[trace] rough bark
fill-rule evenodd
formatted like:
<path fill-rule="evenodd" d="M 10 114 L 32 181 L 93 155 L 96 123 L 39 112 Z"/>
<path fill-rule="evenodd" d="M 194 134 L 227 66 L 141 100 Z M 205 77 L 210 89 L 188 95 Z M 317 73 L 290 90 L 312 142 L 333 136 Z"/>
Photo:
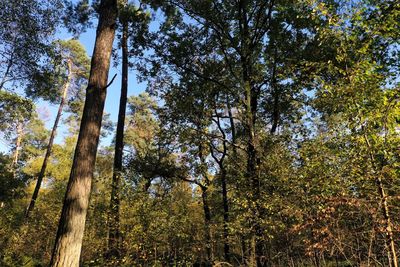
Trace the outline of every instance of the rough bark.
<path fill-rule="evenodd" d="M 28 218 L 30 213 L 34 208 L 38 195 L 41 185 L 43 178 L 44 178 L 48 160 L 51 154 L 52 149 L 54 140 L 58 126 L 59 121 L 62 115 L 62 111 L 65 103 L 71 78 L 72 78 L 72 63 L 69 59 L 68 64 L 68 77 L 63 89 L 62 97 L 59 106 L 57 114 L 55 120 L 47 147 L 46 152 L 37 181 L 34 191 L 32 195 L 30 203 L 26 211 L 25 216 L 26 220 Z"/>
<path fill-rule="evenodd" d="M 91 68 L 84 107 L 79 134 L 70 176 L 65 196 L 54 247 L 51 260 L 50 266 L 79 266 L 79 261 L 91 188 L 91 185 L 95 163 L 99 139 L 104 106 L 106 95 L 107 83 L 111 54 L 115 33 L 117 13 L 117 0 L 102 0 L 99 9 L 99 19 L 94 50 L 91 62 Z"/>
<path fill-rule="evenodd" d="M 113 173 L 111 198 L 110 203 L 109 224 L 108 247 L 107 257 L 119 259 L 120 255 L 121 245 L 120 222 L 120 217 L 119 213 L 120 205 L 120 198 L 119 194 L 121 181 L 121 177 L 123 169 L 123 158 L 124 136 L 125 119 L 127 102 L 128 84 L 128 25 L 126 21 L 122 21 L 122 36 L 121 40 L 122 56 L 122 75 L 121 92 L 118 117 L 116 137 Z"/>

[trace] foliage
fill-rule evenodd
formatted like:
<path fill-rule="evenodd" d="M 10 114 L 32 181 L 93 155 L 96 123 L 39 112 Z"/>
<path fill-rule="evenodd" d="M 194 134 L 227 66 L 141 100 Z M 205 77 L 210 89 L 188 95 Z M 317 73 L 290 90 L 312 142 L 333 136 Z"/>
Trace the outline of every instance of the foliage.
<path fill-rule="evenodd" d="M 400 210 L 399 134 L 400 111 L 399 62 L 400 4 L 391 0 L 341 1 L 326 0 L 266 1 L 250 0 L 222 1 L 172 0 L 166 1 L 120 2 L 119 24 L 128 23 L 130 67 L 137 69 L 138 80 L 147 82 L 147 92 L 129 98 L 124 134 L 123 170 L 121 177 L 119 212 L 122 247 L 121 258 L 114 262 L 106 257 L 113 159 L 112 147 L 101 147 L 98 154 L 81 258 L 82 266 L 294 266 L 394 266 L 393 254 L 398 252 L 400 221 L 397 215 Z M 11 92 L 12 84 L 7 82 L 0 90 L 0 130 L 13 147 L 9 154 L 0 154 L 0 266 L 44 265 L 48 263 L 67 181 L 70 174 L 83 106 L 82 89 L 90 66 L 83 47 L 77 40 L 53 41 L 53 28 L 45 28 L 46 23 L 59 23 L 52 15 L 59 14 L 46 4 L 18 2 L 1 4 L 5 7 L 0 23 L 9 26 L 0 30 L 0 49 L 5 49 L 0 75 L 16 78 L 25 77 L 27 98 Z M 68 135 L 54 147 L 37 207 L 28 223 L 23 221 L 26 197 L 33 190 L 31 180 L 40 169 L 48 132 L 36 114 L 31 98 L 54 102 L 59 101 L 61 88 L 70 73 L 67 69 L 69 60 L 73 60 L 73 77 L 69 100 Z M 59 17 L 76 36 L 87 29 L 96 17 L 98 1 L 65 3 L 66 13 Z M 22 17 L 18 24 L 32 18 L 32 24 L 13 33 L 7 20 L 15 14 Z M 23 54 L 6 75 L 10 55 L 24 47 L 30 54 Z M 102 130 L 113 131 L 113 122 L 105 117 Z M 27 39 L 20 45 L 12 42 L 12 35 Z M 15 151 L 19 151 L 17 164 L 13 163 Z M 48 17 L 43 17 L 44 8 L 51 10 Z M 35 32 L 30 39 L 25 35 L 30 31 Z M 34 60 L 32 67 L 21 66 Z M 22 14 L 25 8 L 36 12 Z M 114 64 L 119 64 L 117 51 Z M 17 133 L 20 124 L 24 129 Z"/>
<path fill-rule="evenodd" d="M 63 8 L 62 2 L 57 0 L 55 1 L 30 1 L 20 0 L 11 2 L 4 0 L 0 1 L 0 29 L 0 51 L 1 55 L 0 76 L 0 90 L 6 89 L 16 89 L 17 86 L 26 85 L 26 81 L 31 81 L 41 69 L 41 64 L 42 60 L 51 50 L 50 44 L 59 21 L 60 12 Z"/>

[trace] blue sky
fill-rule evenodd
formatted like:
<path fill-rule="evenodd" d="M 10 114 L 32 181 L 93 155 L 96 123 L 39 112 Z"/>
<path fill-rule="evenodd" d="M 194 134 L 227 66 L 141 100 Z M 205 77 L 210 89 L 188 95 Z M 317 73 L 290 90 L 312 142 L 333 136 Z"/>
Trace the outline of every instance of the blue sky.
<path fill-rule="evenodd" d="M 118 118 L 119 101 L 122 71 L 120 66 L 114 67 L 113 61 L 111 62 L 109 74 L 109 81 L 116 73 L 117 75 L 114 81 L 108 89 L 104 113 L 110 114 L 110 118 L 115 125 Z M 39 100 L 36 104 L 39 116 L 45 123 L 47 129 L 51 129 L 53 126 L 58 107 L 58 105 L 53 105 L 47 102 Z M 84 46 L 89 57 L 92 55 L 94 46 L 96 31 L 97 21 L 93 21 L 93 28 L 89 28 L 86 32 L 80 35 L 79 40 Z M 146 83 L 138 83 L 136 77 L 136 71 L 130 68 L 128 80 L 128 96 L 137 95 L 144 91 L 146 87 Z M 63 124 L 62 120 L 61 120 L 58 127 L 55 143 L 63 143 L 64 138 L 67 133 L 67 129 Z M 67 40 L 72 38 L 72 35 L 68 33 L 64 28 L 56 34 L 55 39 Z M 11 144 L 0 137 L 0 152 L 10 152 Z M 100 146 L 106 146 L 110 144 L 115 134 L 114 132 L 107 137 L 102 139 L 101 140 Z M 151 31 L 158 28 L 159 21 L 157 19 L 150 24 Z M 114 48 L 116 46 L 118 39 L 117 34 L 114 43 Z M 64 119 L 67 115 L 64 111 L 63 117 Z"/>
<path fill-rule="evenodd" d="M 112 62 L 111 64 L 109 74 L 109 81 L 116 73 L 117 75 L 114 81 L 108 89 L 105 107 L 105 112 L 110 114 L 110 119 L 116 124 L 118 118 L 118 114 L 120 94 L 121 79 L 122 73 L 120 66 L 116 68 Z M 58 107 L 58 105 L 53 105 L 44 101 L 38 101 L 36 104 L 39 117 L 44 120 L 47 129 L 51 129 L 53 126 Z M 131 69 L 129 73 L 128 82 L 128 96 L 133 95 L 137 95 L 144 91 L 146 87 L 145 83 L 139 84 L 136 79 L 136 72 Z M 88 56 L 91 57 L 94 46 L 96 29 L 93 27 L 81 35 L 79 39 L 86 49 Z M 62 121 L 60 121 L 57 132 L 55 143 L 63 143 L 64 138 L 67 133 L 67 128 L 64 126 Z M 11 144 L 0 138 L 0 152 L 10 152 Z M 107 137 L 102 139 L 101 140 L 100 146 L 106 146 L 110 144 L 114 136 L 114 132 Z M 56 38 L 66 40 L 72 37 L 66 31 L 62 31 L 57 34 Z M 116 45 L 117 41 L 116 39 L 113 44 Z M 64 118 L 68 115 L 64 112 Z"/>
<path fill-rule="evenodd" d="M 111 62 L 109 74 L 109 82 L 116 73 L 117 75 L 114 81 L 108 89 L 105 107 L 105 112 L 110 114 L 111 120 L 116 124 L 118 117 L 118 113 L 120 94 L 121 79 L 122 73 L 120 66 L 119 65 L 116 69 Z M 45 117 L 46 126 L 49 130 L 53 125 L 58 106 L 56 105 L 51 105 L 46 102 L 40 101 L 37 105 L 38 110 L 44 115 L 49 115 L 41 118 Z M 139 84 L 136 79 L 136 72 L 131 69 L 129 73 L 128 91 L 128 95 L 137 95 L 145 90 L 146 84 L 144 83 Z M 86 32 L 81 35 L 79 39 L 85 47 L 89 57 L 92 56 L 95 39 L 95 28 L 91 28 Z M 57 132 L 56 143 L 62 143 L 67 129 L 62 125 L 62 121 Z M 106 138 L 102 138 L 101 145 L 109 145 L 113 137 L 113 133 Z M 67 32 L 60 32 L 57 37 L 60 39 L 70 39 L 71 37 Z M 113 44 L 116 45 L 117 41 L 116 39 Z"/>

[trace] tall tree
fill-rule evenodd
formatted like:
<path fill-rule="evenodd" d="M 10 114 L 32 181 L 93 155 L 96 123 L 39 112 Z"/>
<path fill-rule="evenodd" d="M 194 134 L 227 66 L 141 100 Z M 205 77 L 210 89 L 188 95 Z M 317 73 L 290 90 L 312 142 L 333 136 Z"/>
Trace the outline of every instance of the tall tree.
<path fill-rule="evenodd" d="M 56 44 L 59 55 L 62 58 L 59 66 L 53 66 L 54 70 L 59 69 L 61 73 L 55 73 L 51 76 L 61 75 L 55 79 L 62 81 L 60 83 L 61 86 L 58 98 L 61 98 L 58 110 L 47 147 L 45 156 L 38 176 L 36 185 L 29 205 L 24 216 L 28 219 L 29 213 L 33 210 L 38 196 L 42 181 L 45 175 L 47 165 L 51 152 L 54 140 L 60 119 L 62 115 L 63 109 L 68 99 L 68 94 L 70 87 L 76 88 L 80 89 L 82 81 L 87 76 L 88 70 L 88 62 L 89 60 L 83 47 L 77 40 L 71 40 L 67 41 L 60 41 Z M 75 92 L 75 94 L 79 94 L 79 92 Z M 58 86 L 55 83 L 54 86 Z M 34 93 L 38 95 L 38 92 Z"/>
<path fill-rule="evenodd" d="M 128 86 L 128 78 L 129 64 L 128 59 L 129 55 L 128 48 L 128 12 L 129 12 L 127 0 L 124 0 L 121 9 L 120 16 L 120 20 L 122 27 L 121 45 L 122 55 L 122 73 L 121 92 L 119 106 L 118 118 L 116 135 L 114 156 L 113 175 L 112 179 L 109 217 L 108 250 L 108 257 L 115 257 L 117 261 L 120 256 L 121 243 L 120 230 L 120 196 L 119 198 L 121 180 L 123 173 L 123 157 L 124 139 L 125 119 L 127 102 Z"/>
<path fill-rule="evenodd" d="M 94 50 L 91 62 L 91 67 L 85 102 L 79 134 L 72 167 L 57 233 L 55 244 L 52 255 L 51 266 L 79 266 L 79 262 L 86 217 L 97 150 L 99 139 L 104 106 L 106 96 L 108 72 L 109 70 L 111 53 L 114 39 L 118 9 L 116 0 L 102 0 L 99 7 L 99 19 Z"/>
<path fill-rule="evenodd" d="M 235 136 L 236 142 L 246 154 L 244 175 L 246 179 L 242 179 L 243 201 L 249 205 L 250 215 L 246 227 L 251 229 L 252 251 L 248 264 L 262 266 L 265 262 L 267 228 L 262 222 L 268 215 L 266 204 L 271 191 L 267 191 L 268 173 L 261 174 L 259 167 L 264 154 L 269 152 L 267 146 L 261 147 L 266 129 L 270 129 L 271 135 L 276 133 L 279 126 L 290 123 L 298 118 L 299 114 L 295 103 L 302 101 L 302 91 L 307 80 L 304 76 L 302 65 L 316 49 L 316 35 L 314 34 L 317 20 L 307 20 L 304 14 L 311 12 L 311 8 L 306 1 L 296 1 L 292 4 L 287 1 L 250 1 L 246 0 L 233 2 L 219 1 L 206 2 L 177 0 L 171 2 L 176 9 L 175 17 L 166 21 L 158 33 L 159 37 L 153 46 L 156 55 L 149 58 L 154 68 L 148 72 L 149 76 L 154 75 L 154 81 L 149 89 L 162 97 L 167 103 L 176 90 L 183 95 L 194 88 L 202 90 L 206 88 L 213 92 L 206 97 L 215 96 L 219 91 L 225 104 L 227 97 L 236 113 L 237 122 L 240 126 L 239 137 Z M 198 93 L 186 102 L 201 103 L 200 94 Z M 185 16 L 192 18 L 186 21 Z M 222 100 L 218 100 L 219 107 Z M 160 62 L 166 63 L 160 66 Z"/>
<path fill-rule="evenodd" d="M 128 83 L 129 61 L 129 56 L 141 54 L 146 39 L 145 37 L 148 31 L 148 26 L 150 17 L 148 12 L 145 12 L 146 5 L 140 4 L 138 7 L 125 0 L 121 2 L 119 18 L 121 28 L 121 38 L 120 42 L 122 54 L 122 76 L 121 91 L 115 144 L 114 167 L 110 205 L 109 220 L 108 249 L 108 256 L 118 258 L 121 244 L 119 216 L 120 205 L 119 194 L 121 181 L 123 174 L 123 158 L 124 140 L 125 116 L 127 103 Z M 129 38 L 131 41 L 132 48 L 129 50 Z"/>
<path fill-rule="evenodd" d="M 391 1 L 367 1 L 366 5 L 360 8 L 354 7 L 347 10 L 343 15 L 330 20 L 330 24 L 336 26 L 341 25 L 345 30 L 341 31 L 337 29 L 325 29 L 322 36 L 328 36 L 337 35 L 341 49 L 338 49 L 335 62 L 329 62 L 327 72 L 330 76 L 320 76 L 322 88 L 318 91 L 317 108 L 324 113 L 324 119 L 332 124 L 332 117 L 340 115 L 344 122 L 345 127 L 351 130 L 351 144 L 359 144 L 358 149 L 367 164 L 368 174 L 375 182 L 377 191 L 380 199 L 379 204 L 385 227 L 386 244 L 390 266 L 398 266 L 391 213 L 389 206 L 387 189 L 384 180 L 391 176 L 382 174 L 387 170 L 391 169 L 394 159 L 390 151 L 392 150 L 391 144 L 396 143 L 395 139 L 392 139 L 396 132 L 393 114 L 397 112 L 398 107 L 394 102 L 398 95 L 398 77 L 399 71 L 398 60 L 399 47 L 395 44 L 399 39 L 397 23 L 393 28 L 393 22 L 400 19 L 399 5 Z M 329 13 L 328 8 L 321 6 L 319 12 Z M 340 103 L 331 101 L 338 98 L 342 99 Z M 331 95 L 330 101 L 326 97 L 326 92 Z M 379 16 L 379 23 L 375 20 Z"/>

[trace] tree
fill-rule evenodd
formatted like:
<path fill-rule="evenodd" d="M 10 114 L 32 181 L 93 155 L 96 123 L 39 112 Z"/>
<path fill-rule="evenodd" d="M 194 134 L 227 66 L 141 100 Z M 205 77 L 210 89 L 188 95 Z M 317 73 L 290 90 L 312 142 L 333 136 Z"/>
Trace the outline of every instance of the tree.
<path fill-rule="evenodd" d="M 140 53 L 141 49 L 136 47 L 143 43 L 144 36 L 147 30 L 149 20 L 149 16 L 142 9 L 142 7 L 135 7 L 126 0 L 121 5 L 119 19 L 122 29 L 122 34 L 120 42 L 122 54 L 122 75 L 121 92 L 118 116 L 117 129 L 115 142 L 114 165 L 113 169 L 112 188 L 110 203 L 108 245 L 108 256 L 117 258 L 117 261 L 120 256 L 121 243 L 120 230 L 119 208 L 120 204 L 119 195 L 121 180 L 123 173 L 123 154 L 124 142 L 125 116 L 127 103 L 128 85 L 129 59 L 130 54 L 135 54 Z M 131 38 L 135 49 L 128 49 L 129 37 Z"/>
<path fill-rule="evenodd" d="M 122 11 L 120 16 L 120 20 L 122 27 L 121 47 L 122 53 L 122 72 L 121 93 L 119 107 L 115 146 L 114 159 L 111 197 L 110 202 L 109 223 L 108 246 L 108 251 L 107 253 L 109 258 L 116 257 L 118 262 L 120 255 L 121 246 L 120 227 L 120 219 L 119 215 L 120 203 L 119 191 L 120 191 L 121 178 L 123 173 L 123 156 L 124 140 L 125 116 L 127 103 L 128 85 L 128 73 L 129 69 L 128 54 L 128 13 L 128 4 L 125 0 L 121 8 Z"/>
<path fill-rule="evenodd" d="M 209 100 L 211 112 L 224 106 L 228 98 L 231 111 L 235 111 L 237 127 L 236 144 L 246 156 L 245 177 L 241 186 L 245 192 L 243 201 L 248 203 L 253 214 L 249 218 L 247 226 L 251 230 L 252 255 L 248 255 L 249 265 L 263 266 L 265 249 L 267 230 L 260 222 L 269 215 L 263 204 L 268 201 L 268 173 L 261 177 L 260 166 L 263 154 L 268 153 L 268 147 L 261 146 L 267 128 L 271 135 L 277 134 L 279 128 L 296 121 L 300 117 L 299 104 L 303 101 L 304 89 L 312 79 L 306 74 L 312 71 L 303 64 L 311 59 L 314 52 L 322 50 L 317 45 L 317 37 L 315 33 L 317 24 L 324 24 L 319 17 L 307 18 L 313 6 L 299 0 L 294 3 L 269 1 L 208 2 L 204 3 L 196 1 L 171 1 L 176 10 L 175 15 L 164 23 L 158 33 L 158 37 L 152 45 L 155 54 L 147 60 L 154 64 L 143 73 L 154 78 L 149 89 L 167 102 L 178 90 L 181 95 L 186 95 L 186 91 L 196 89 L 197 95 L 186 101 L 196 105 L 203 100 L 198 90 L 209 90 L 205 98 L 217 98 L 217 101 Z M 192 105 L 188 103 L 180 109 L 191 109 Z M 185 15 L 192 19 L 184 20 Z M 227 132 L 234 132 L 227 127 Z M 227 122 L 230 116 L 224 118 Z"/>
<path fill-rule="evenodd" d="M 104 0 L 100 2 L 99 13 L 99 21 L 97 29 L 95 48 L 93 53 L 84 109 L 76 148 L 71 173 L 66 192 L 55 244 L 52 255 L 51 266 L 78 266 L 87 210 L 89 199 L 99 137 L 106 94 L 108 73 L 112 47 L 115 32 L 117 13 L 117 1 L 113 0 Z"/>
<path fill-rule="evenodd" d="M 161 130 L 161 125 L 157 115 L 157 103 L 147 94 L 143 93 L 136 97 L 130 97 L 128 103 L 129 113 L 125 139 L 126 140 L 127 162 L 125 174 L 122 203 L 127 205 L 121 213 L 123 218 L 121 227 L 125 230 L 124 238 L 125 250 L 132 251 L 133 257 L 125 257 L 125 260 L 133 265 L 144 264 L 193 264 L 197 249 L 203 251 L 204 243 L 204 217 L 201 205 L 197 205 L 196 201 L 190 195 L 197 194 L 197 190 L 193 192 L 191 186 L 181 180 L 188 175 L 184 166 L 177 161 L 178 157 L 171 149 Z M 198 263 L 203 262 L 203 254 L 196 259 Z M 193 236 L 193 229 L 198 230 Z"/>
<path fill-rule="evenodd" d="M 2 173 L 0 177 L 2 186 L 0 189 L 1 190 L 0 207 L 0 208 L 4 208 L 4 207 L 8 201 L 9 202 L 16 198 L 16 195 L 20 195 L 22 193 L 21 190 L 23 187 L 23 181 L 19 179 L 15 179 L 15 174 L 14 170 L 10 167 L 10 163 L 11 159 L 7 155 L 1 154 L 1 163 L 0 168 Z"/>
<path fill-rule="evenodd" d="M 395 116 L 397 108 L 393 101 L 398 93 L 398 83 L 395 78 L 399 72 L 398 65 L 392 61 L 397 59 L 398 47 L 393 46 L 393 41 L 398 40 L 399 36 L 390 26 L 395 18 L 399 18 L 399 12 L 395 4 L 390 1 L 370 1 L 362 8 L 353 8 L 343 15 L 330 20 L 330 24 L 337 27 L 342 26 L 345 30 L 341 31 L 335 28 L 325 29 L 320 36 L 324 37 L 338 35 L 339 47 L 335 60 L 329 63 L 325 74 L 319 77 L 321 84 L 316 101 L 316 108 L 323 113 L 323 118 L 331 129 L 336 124 L 341 124 L 344 130 L 350 131 L 348 145 L 357 147 L 357 159 L 363 158 L 364 162 L 358 162 L 354 166 L 363 166 L 366 171 L 363 178 L 367 178 L 366 184 L 375 181 L 377 191 L 380 199 L 379 204 L 385 227 L 386 244 L 389 265 L 398 266 L 393 232 L 393 226 L 384 179 L 390 179 L 391 175 L 382 174 L 390 169 L 395 160 L 389 151 L 393 149 L 390 145 L 398 142 L 390 136 L 396 135 Z M 328 8 L 321 6 L 319 11 L 329 15 Z M 375 16 L 382 16 L 378 25 L 375 20 Z M 357 185 L 354 190 L 362 192 L 362 188 Z M 340 103 L 330 101 L 341 98 Z M 329 94 L 331 99 L 326 99 Z"/>
<path fill-rule="evenodd" d="M 4 136 L 6 140 L 11 140 L 15 137 L 15 142 L 14 153 L 12 162 L 11 166 L 15 171 L 17 168 L 17 164 L 19 159 L 21 146 L 21 142 L 23 137 L 23 129 L 30 120 L 32 116 L 32 109 L 34 108 L 34 104 L 30 100 L 13 93 L 2 91 L 0 93 L 0 116 L 1 114 L 0 125 L 1 125 L 0 130 Z"/>
<path fill-rule="evenodd" d="M 51 43 L 54 33 L 60 22 L 60 15 L 63 9 L 62 2 L 58 0 L 54 1 L 46 1 L 36 2 L 21 0 L 11 2 L 3 0 L 0 3 L 0 23 L 1 27 L 0 34 L 0 52 L 1 56 L 0 73 L 0 90 L 6 89 L 10 90 L 14 90 L 20 86 L 24 87 L 35 78 L 36 74 L 42 73 L 41 60 L 51 52 Z"/>
<path fill-rule="evenodd" d="M 24 223 L 23 213 L 42 165 L 50 134 L 35 114 L 33 101 L 12 92 L 16 87 L 34 99 L 38 97 L 54 103 L 61 102 L 61 91 L 69 74 L 51 33 L 41 43 L 45 50 L 35 50 L 23 42 L 39 61 L 28 73 L 34 75 L 28 79 L 11 72 L 7 79 L 18 76 L 22 79 L 6 83 L 0 91 L 0 128 L 3 143 L 12 149 L 0 157 L 0 266 L 48 265 L 53 237 L 47 233 L 56 231 L 58 214 L 65 194 L 65 203 L 53 257 L 53 265 L 70 265 L 189 266 L 392 266 L 397 266 L 400 199 L 400 188 L 399 25 L 400 5 L 392 0 L 343 1 L 329 0 L 263 1 L 259 0 L 213 1 L 188 0 L 119 2 L 119 22 L 115 10 L 115 2 L 110 0 L 96 1 L 80 0 L 64 4 L 66 12 L 61 19 L 76 37 L 97 17 L 92 11 L 101 11 L 103 23 L 98 28 L 99 37 L 108 23 L 123 25 L 117 34 L 120 41 L 112 52 L 116 68 L 122 55 L 124 81 L 129 68 L 139 70 L 139 82 L 148 82 L 147 93 L 126 98 L 126 83 L 122 88 L 117 132 L 110 146 L 102 147 L 95 154 L 98 138 L 110 124 L 100 110 L 105 96 L 107 66 L 93 58 L 92 81 L 88 88 L 85 108 L 83 90 L 71 93 L 65 109 L 69 134 L 62 142 L 54 144 L 45 173 L 46 179 L 28 223 Z M 40 4 L 19 0 L 8 4 L 21 18 L 41 18 Z M 3 59 L 0 54 L 0 77 L 7 68 L 9 54 Z M 17 19 L 5 12 L 0 24 Z M 80 128 L 81 132 L 76 151 L 73 146 Z M 24 14 L 18 9 L 30 10 L 33 14 Z M 24 29 L 18 29 L 18 35 L 23 36 Z M 101 80 L 96 73 L 101 68 Z M 108 38 L 112 30 L 107 26 Z M 101 48 L 98 41 L 95 52 Z M 102 50 L 105 57 L 109 50 Z"/>
<path fill-rule="evenodd" d="M 53 80 L 61 79 L 61 83 L 60 98 L 61 98 L 58 110 L 51 133 L 45 156 L 43 160 L 43 163 L 38 176 L 36 186 L 29 205 L 26 211 L 25 217 L 28 218 L 30 213 L 33 209 L 38 196 L 42 181 L 45 175 L 47 165 L 51 152 L 59 121 L 62 115 L 63 108 L 68 99 L 68 92 L 71 87 L 79 90 L 83 79 L 87 76 L 88 68 L 88 62 L 89 60 L 83 47 L 77 40 L 70 40 L 68 41 L 60 41 L 57 43 L 61 59 L 60 65 L 54 67 L 54 69 L 60 69 L 61 73 L 53 74 L 54 75 L 60 75 Z M 37 90 L 34 94 L 40 94 Z M 64 75 L 66 76 L 64 81 Z"/>

